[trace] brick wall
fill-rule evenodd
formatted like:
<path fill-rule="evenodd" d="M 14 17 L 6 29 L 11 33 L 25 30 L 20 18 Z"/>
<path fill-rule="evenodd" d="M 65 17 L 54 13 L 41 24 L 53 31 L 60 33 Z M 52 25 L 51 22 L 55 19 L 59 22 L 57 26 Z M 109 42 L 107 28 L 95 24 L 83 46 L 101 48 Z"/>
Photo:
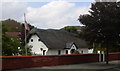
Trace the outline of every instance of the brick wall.
<path fill-rule="evenodd" d="M 93 62 L 98 62 L 99 56 L 98 54 L 81 54 L 77 55 L 53 55 L 37 56 L 4 56 L 0 57 L 1 60 L 2 58 L 2 66 L 3 70 L 15 69 L 26 68 L 35 67 L 50 66 L 61 65 L 76 64 L 84 63 Z M 119 59 L 120 61 L 120 53 L 112 53 L 109 55 L 109 59 L 112 60 L 117 60 Z"/>
<path fill-rule="evenodd" d="M 117 53 L 109 53 L 109 61 L 116 60 L 120 60 L 120 52 L 115 52 Z"/>

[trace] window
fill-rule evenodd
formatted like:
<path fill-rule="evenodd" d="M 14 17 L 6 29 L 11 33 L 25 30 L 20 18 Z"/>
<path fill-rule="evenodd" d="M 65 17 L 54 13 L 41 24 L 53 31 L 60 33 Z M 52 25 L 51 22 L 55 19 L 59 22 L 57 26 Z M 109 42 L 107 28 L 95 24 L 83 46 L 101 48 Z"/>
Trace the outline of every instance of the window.
<path fill-rule="evenodd" d="M 39 38 L 38 41 L 41 41 Z"/>
<path fill-rule="evenodd" d="M 33 42 L 33 39 L 31 39 L 31 42 Z"/>
<path fill-rule="evenodd" d="M 58 55 L 62 54 L 61 53 L 61 50 L 58 50 Z"/>

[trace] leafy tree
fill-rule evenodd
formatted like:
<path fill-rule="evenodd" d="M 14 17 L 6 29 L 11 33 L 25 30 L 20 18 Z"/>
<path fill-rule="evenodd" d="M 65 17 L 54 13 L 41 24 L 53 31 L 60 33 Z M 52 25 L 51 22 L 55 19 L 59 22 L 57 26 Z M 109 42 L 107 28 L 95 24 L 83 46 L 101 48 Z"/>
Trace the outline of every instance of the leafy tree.
<path fill-rule="evenodd" d="M 77 28 L 74 26 L 68 26 L 64 28 L 63 29 L 63 30 L 74 33 L 77 33 Z"/>
<path fill-rule="evenodd" d="M 2 22 L 0 22 L 0 56 L 2 56 Z"/>
<path fill-rule="evenodd" d="M 15 55 L 19 53 L 18 47 L 21 47 L 19 39 L 15 38 L 17 37 L 10 36 L 3 34 L 2 35 L 2 54 L 5 56 L 10 56 Z"/>
<path fill-rule="evenodd" d="M 32 46 L 31 48 L 31 46 L 26 46 L 21 48 L 20 52 L 22 56 L 26 56 L 26 47 L 27 49 L 27 56 L 33 55 L 31 51 Z"/>
<path fill-rule="evenodd" d="M 25 55 L 25 49 L 24 45 L 21 45 L 21 43 L 25 41 L 23 39 L 23 41 L 20 39 L 22 36 L 20 37 L 10 36 L 5 34 L 5 32 L 24 32 L 24 24 L 22 28 L 22 25 L 20 23 L 14 20 L 8 19 L 9 20 L 5 20 L 1 22 L 2 26 L 2 54 L 5 56 L 10 56 L 20 54 L 21 55 Z M 28 52 L 27 50 L 28 55 L 31 55 L 31 51 L 30 53 L 31 49 L 32 48 L 28 47 L 27 48 Z M 34 26 L 29 27 L 32 29 Z M 20 28 L 15 28 L 18 27 Z M 23 36 L 24 38 L 24 36 L 22 33 Z"/>
<path fill-rule="evenodd" d="M 95 42 L 96 43 L 98 44 L 101 43 L 101 46 L 107 48 L 107 49 L 106 49 L 108 53 L 108 47 L 111 49 L 114 45 L 116 45 L 120 43 L 120 35 L 119 37 L 120 31 L 120 19 L 119 21 L 120 17 L 120 2 L 95 2 L 97 3 L 92 3 L 92 7 L 89 9 L 92 9 L 88 12 L 91 14 L 81 15 L 80 15 L 78 20 L 84 25 L 85 25 L 83 30 L 82 31 L 81 36 L 91 43 Z M 120 47 L 119 48 L 120 50 Z"/>
<path fill-rule="evenodd" d="M 6 28 L 8 32 L 20 32 L 21 28 L 21 24 L 20 23 L 16 21 L 11 19 L 6 19 L 8 20 L 3 20 L 2 23 L 2 27 L 3 25 L 5 29 Z"/>
<path fill-rule="evenodd" d="M 20 44 L 21 41 L 20 40 L 18 37 L 11 36 L 3 34 L 2 37 L 2 55 L 5 56 L 10 56 L 17 55 L 21 55 L 25 56 L 25 48 L 27 48 L 27 55 L 31 55 L 31 47 L 25 47 Z"/>

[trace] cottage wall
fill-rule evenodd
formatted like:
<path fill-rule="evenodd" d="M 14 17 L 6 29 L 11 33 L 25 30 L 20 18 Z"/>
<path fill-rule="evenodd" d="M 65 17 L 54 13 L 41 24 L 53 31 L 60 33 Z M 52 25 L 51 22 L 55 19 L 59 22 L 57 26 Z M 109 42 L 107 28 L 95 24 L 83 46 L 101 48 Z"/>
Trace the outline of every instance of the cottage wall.
<path fill-rule="evenodd" d="M 57 49 L 55 50 L 47 50 L 49 51 L 45 54 L 48 55 L 58 55 L 66 54 L 66 50 L 61 50 Z M 59 53 L 60 51 L 60 54 Z"/>
<path fill-rule="evenodd" d="M 33 55 L 34 53 L 39 55 L 43 55 L 43 51 L 45 50 L 45 56 L 46 54 L 46 53 L 48 50 L 47 46 L 45 45 L 37 35 L 32 35 L 30 39 L 29 38 L 28 46 L 31 46 L 32 47 L 32 51 Z"/>
<path fill-rule="evenodd" d="M 45 54 L 50 55 L 58 55 L 58 51 L 56 50 L 50 50 Z"/>
<path fill-rule="evenodd" d="M 89 49 L 87 48 L 80 48 L 78 49 L 81 54 L 84 54 L 89 53 Z"/>

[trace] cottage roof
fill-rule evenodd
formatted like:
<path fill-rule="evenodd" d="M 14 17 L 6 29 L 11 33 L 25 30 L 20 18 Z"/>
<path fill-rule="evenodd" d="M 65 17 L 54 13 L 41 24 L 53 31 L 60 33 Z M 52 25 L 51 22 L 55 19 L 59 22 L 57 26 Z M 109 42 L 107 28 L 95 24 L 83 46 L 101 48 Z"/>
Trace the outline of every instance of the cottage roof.
<path fill-rule="evenodd" d="M 70 43 L 66 43 L 66 48 L 69 48 L 70 49 L 72 45 L 75 45 L 76 46 L 74 42 L 68 42 Z"/>
<path fill-rule="evenodd" d="M 87 45 L 85 41 L 79 38 L 77 34 L 75 34 L 65 31 L 61 30 L 47 29 L 48 30 L 39 29 L 33 28 L 35 29 L 32 29 L 29 33 L 27 37 L 28 37 L 28 39 L 32 36 L 30 35 L 34 35 L 34 34 L 38 35 L 38 36 L 44 44 L 46 44 L 47 47 L 51 49 L 62 49 L 66 48 L 66 43 L 74 42 L 75 43 L 77 47 L 86 47 Z"/>

